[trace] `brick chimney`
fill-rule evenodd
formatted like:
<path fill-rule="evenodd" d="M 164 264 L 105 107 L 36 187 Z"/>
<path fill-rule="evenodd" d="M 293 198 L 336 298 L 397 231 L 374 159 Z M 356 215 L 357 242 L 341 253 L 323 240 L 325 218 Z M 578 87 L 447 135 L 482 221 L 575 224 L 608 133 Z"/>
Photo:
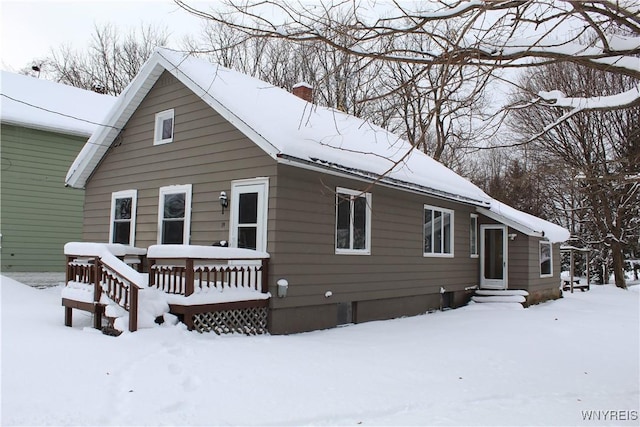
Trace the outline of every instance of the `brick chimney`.
<path fill-rule="evenodd" d="M 301 82 L 294 85 L 292 89 L 292 93 L 302 99 L 308 102 L 313 102 L 313 87 L 309 83 Z"/>

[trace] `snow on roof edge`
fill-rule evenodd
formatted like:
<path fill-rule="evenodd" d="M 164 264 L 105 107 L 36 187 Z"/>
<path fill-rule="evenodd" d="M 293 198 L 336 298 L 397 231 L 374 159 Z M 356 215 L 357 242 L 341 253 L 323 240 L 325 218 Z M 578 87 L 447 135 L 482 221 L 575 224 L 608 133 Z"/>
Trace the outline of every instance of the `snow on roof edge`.
<path fill-rule="evenodd" d="M 367 182 L 374 182 L 377 180 L 382 185 L 403 190 L 416 192 L 448 200 L 480 206 L 489 207 L 490 203 L 486 201 L 478 200 L 450 193 L 440 190 L 404 181 L 387 176 L 378 176 L 370 172 L 342 166 L 318 159 L 307 160 L 284 154 L 278 154 L 278 162 L 284 161 L 301 165 L 297 167 L 304 167 L 315 170 L 320 170 L 326 173 L 341 174 L 347 175 L 351 178 L 361 179 Z"/>
<path fill-rule="evenodd" d="M 569 231 L 563 227 L 527 213 L 518 210 L 510 206 L 493 199 L 490 208 L 477 208 L 478 212 L 486 216 L 511 227 L 529 236 L 540 237 L 544 237 L 552 243 L 558 243 L 566 241 L 570 236 Z"/>
<path fill-rule="evenodd" d="M 92 132 L 78 129 L 73 130 L 60 126 L 46 125 L 34 123 L 17 119 L 1 119 L 0 121 L 2 124 L 9 125 L 31 129 L 50 132 L 58 133 L 66 135 L 73 136 L 88 138 L 91 136 Z"/>
<path fill-rule="evenodd" d="M 103 117 L 116 101 L 116 97 L 53 81 L 40 79 L 3 70 L 0 73 L 0 90 L 2 97 L 0 112 L 0 121 L 5 124 L 81 137 L 89 137 L 102 122 Z"/>

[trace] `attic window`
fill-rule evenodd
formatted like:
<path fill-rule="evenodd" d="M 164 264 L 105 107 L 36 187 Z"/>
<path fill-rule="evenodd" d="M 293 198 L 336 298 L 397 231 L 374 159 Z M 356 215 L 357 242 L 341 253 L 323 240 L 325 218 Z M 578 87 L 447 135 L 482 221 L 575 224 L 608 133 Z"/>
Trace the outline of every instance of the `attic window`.
<path fill-rule="evenodd" d="M 154 145 L 169 143 L 173 141 L 174 117 L 174 109 L 158 112 L 155 117 Z"/>

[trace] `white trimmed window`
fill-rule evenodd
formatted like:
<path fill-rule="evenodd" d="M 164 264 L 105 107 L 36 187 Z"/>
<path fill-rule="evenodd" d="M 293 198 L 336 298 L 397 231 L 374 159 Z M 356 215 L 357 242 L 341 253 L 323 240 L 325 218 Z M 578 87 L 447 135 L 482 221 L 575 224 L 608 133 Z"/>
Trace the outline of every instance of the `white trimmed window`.
<path fill-rule="evenodd" d="M 335 246 L 336 254 L 352 254 L 369 255 L 371 252 L 371 194 L 343 188 L 336 188 L 336 235 Z"/>
<path fill-rule="evenodd" d="M 137 190 L 127 190 L 112 193 L 111 204 L 110 222 L 109 243 L 118 243 L 126 245 L 134 246 L 135 242 L 135 225 L 137 201 Z"/>
<path fill-rule="evenodd" d="M 158 244 L 189 244 L 191 212 L 192 184 L 180 185 L 161 187 L 159 191 L 158 234 Z"/>
<path fill-rule="evenodd" d="M 478 214 L 471 214 L 470 217 L 470 255 L 472 258 L 476 258 L 479 256 L 478 233 Z"/>
<path fill-rule="evenodd" d="M 549 241 L 539 241 L 539 251 L 540 273 L 540 277 L 552 277 L 553 275 L 552 245 Z"/>
<path fill-rule="evenodd" d="M 424 205 L 424 256 L 453 257 L 454 213 L 452 210 L 436 207 L 428 205 Z"/>
<path fill-rule="evenodd" d="M 155 115 L 154 145 L 169 143 L 173 141 L 174 121 L 174 111 L 175 110 L 171 109 L 160 112 Z"/>

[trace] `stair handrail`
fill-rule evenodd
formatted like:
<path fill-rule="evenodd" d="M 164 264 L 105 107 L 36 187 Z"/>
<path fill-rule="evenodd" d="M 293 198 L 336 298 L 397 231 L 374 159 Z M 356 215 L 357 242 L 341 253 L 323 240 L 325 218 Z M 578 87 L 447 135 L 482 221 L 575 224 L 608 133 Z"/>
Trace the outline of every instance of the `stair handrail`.
<path fill-rule="evenodd" d="M 116 255 L 126 255 L 127 247 L 123 245 L 116 245 L 88 242 L 70 242 L 65 245 L 64 252 L 68 259 L 76 258 L 90 258 L 94 260 L 95 271 L 92 276 L 94 288 L 94 303 L 99 303 L 99 295 L 104 293 L 113 301 L 129 313 L 129 332 L 137 331 L 138 302 L 140 289 L 147 287 L 145 277 L 126 264 L 123 260 L 119 259 Z M 115 292 L 109 293 L 109 289 L 105 290 L 102 284 L 102 272 L 103 268 L 122 280 L 117 281 L 122 293 L 122 288 L 126 288 L 129 295 L 122 303 L 122 298 L 115 298 Z M 134 248 L 139 252 L 141 248 Z"/>

